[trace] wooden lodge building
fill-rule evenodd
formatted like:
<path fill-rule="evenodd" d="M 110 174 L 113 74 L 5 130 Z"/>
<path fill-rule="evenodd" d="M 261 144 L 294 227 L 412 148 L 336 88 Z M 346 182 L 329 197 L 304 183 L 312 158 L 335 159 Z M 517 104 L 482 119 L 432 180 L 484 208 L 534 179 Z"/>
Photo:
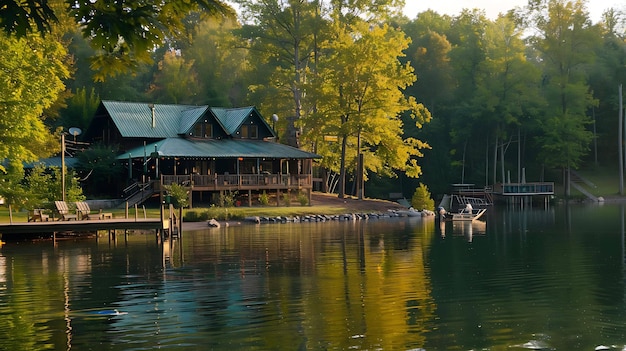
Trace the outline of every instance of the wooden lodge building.
<path fill-rule="evenodd" d="M 276 194 L 278 199 L 283 192 L 304 192 L 310 197 L 313 184 L 312 178 L 313 160 L 321 156 L 279 143 L 276 133 L 265 121 L 255 107 L 231 108 L 217 108 L 206 106 L 175 105 L 109 101 L 102 101 L 84 138 L 88 143 L 102 142 L 107 145 L 118 145 L 121 152 L 117 158 L 128 166 L 128 178 L 134 180 L 126 190 L 126 199 L 131 206 L 159 193 L 163 201 L 163 186 L 176 183 L 190 188 L 190 205 L 195 200 L 212 200 L 217 195 L 235 191 L 251 204 L 253 196 L 265 191 L 269 194 Z"/>

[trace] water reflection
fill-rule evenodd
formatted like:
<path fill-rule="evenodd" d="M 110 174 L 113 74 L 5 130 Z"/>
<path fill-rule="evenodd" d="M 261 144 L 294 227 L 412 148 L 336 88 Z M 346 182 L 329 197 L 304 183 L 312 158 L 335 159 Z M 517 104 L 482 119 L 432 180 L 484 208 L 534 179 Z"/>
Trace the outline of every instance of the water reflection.
<path fill-rule="evenodd" d="M 437 221 L 438 225 L 438 234 L 443 238 L 449 236 L 464 237 L 466 241 L 471 243 L 473 240 L 475 235 L 482 236 L 486 235 L 487 231 L 487 223 L 482 220 L 478 220 L 474 221 Z"/>
<path fill-rule="evenodd" d="M 580 207 L 564 209 L 489 212 L 484 221 L 468 223 L 440 223 L 431 219 L 407 218 L 382 221 L 255 225 L 186 232 L 181 239 L 158 242 L 153 235 L 131 234 L 124 240 L 77 241 L 9 244 L 0 249 L 0 349 L 88 349 L 135 350 L 172 347 L 178 350 L 215 349 L 302 349 L 461 350 L 478 349 L 503 350 L 541 346 L 556 350 L 590 350 L 600 345 L 625 345 L 626 337 L 622 324 L 626 316 L 624 277 L 624 206 Z"/>

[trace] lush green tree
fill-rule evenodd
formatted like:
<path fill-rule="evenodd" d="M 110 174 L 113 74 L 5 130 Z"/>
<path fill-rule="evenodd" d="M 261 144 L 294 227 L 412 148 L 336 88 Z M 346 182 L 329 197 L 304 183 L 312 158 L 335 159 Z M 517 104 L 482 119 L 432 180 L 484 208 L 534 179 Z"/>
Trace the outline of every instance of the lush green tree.
<path fill-rule="evenodd" d="M 7 203 L 13 206 L 15 210 L 38 208 L 50 206 L 54 200 L 58 200 L 62 198 L 62 175 L 59 167 L 54 167 L 46 168 L 43 164 L 36 165 L 26 174 L 22 163 L 10 161 L 7 173 L 0 173 L 0 196 L 4 198 Z M 66 176 L 66 200 L 71 202 L 84 200 L 82 189 L 74 172 L 71 169 Z"/>
<path fill-rule="evenodd" d="M 617 11 L 609 8 L 604 14 L 602 22 L 598 24 L 602 29 L 602 38 L 598 40 L 601 44 L 596 47 L 595 60 L 589 69 L 589 83 L 594 95 L 599 101 L 599 105 L 591 110 L 595 137 L 591 164 L 598 165 L 614 165 L 618 159 L 618 149 L 615 142 L 618 138 L 619 127 L 617 118 L 619 109 L 618 90 L 618 85 L 626 80 L 626 29 L 626 12 Z M 622 22 L 622 32 L 618 29 Z"/>
<path fill-rule="evenodd" d="M 81 175 L 86 193 L 96 195 L 105 195 L 110 193 L 110 189 L 118 189 L 117 185 L 124 184 L 121 180 L 122 168 L 120 163 L 116 158 L 118 148 L 114 146 L 107 146 L 99 143 L 93 145 L 88 149 L 76 155 L 78 159 L 78 163 L 76 167 L 78 173 Z"/>
<path fill-rule="evenodd" d="M 100 102 L 100 98 L 96 93 L 94 88 L 89 89 L 85 88 L 79 88 L 67 101 L 67 107 L 62 110 L 60 119 L 56 120 L 56 125 L 62 126 L 66 129 L 73 127 L 77 127 L 84 131 L 88 128 Z"/>
<path fill-rule="evenodd" d="M 1 98 L 0 109 L 0 144 L 0 159 L 10 159 L 20 162 L 29 162 L 51 154 L 54 150 L 58 150 L 58 139 L 54 138 L 44 124 L 42 116 L 45 109 L 53 105 L 59 96 L 64 90 L 63 80 L 69 76 L 69 71 L 66 64 L 67 54 L 65 48 L 58 40 L 46 40 L 36 35 L 30 35 L 20 38 L 0 33 L 0 93 Z"/>
<path fill-rule="evenodd" d="M 25 179 L 25 184 L 30 193 L 25 207 L 30 208 L 44 208 L 46 204 L 56 200 L 62 199 L 60 183 L 56 183 L 52 171 L 46 170 L 45 166 L 41 164 L 38 164 L 33 167 L 28 175 Z"/>
<path fill-rule="evenodd" d="M 432 11 L 427 11 L 420 14 L 413 20 L 403 26 L 404 31 L 412 40 L 406 52 L 406 60 L 414 67 L 418 80 L 411 86 L 407 87 L 405 94 L 413 96 L 427 107 L 433 117 L 427 128 L 419 128 L 413 125 L 408 118 L 404 118 L 404 128 L 405 136 L 415 137 L 423 140 L 427 140 L 432 149 L 424 151 L 424 158 L 429 160 L 422 163 L 423 175 L 419 180 L 429 184 L 433 189 L 440 193 L 447 191 L 450 183 L 449 178 L 452 173 L 452 156 L 450 152 L 450 130 L 451 116 L 446 111 L 455 105 L 454 95 L 456 84 L 450 52 L 453 47 L 447 36 L 453 21 L 452 17 L 440 15 Z M 407 189 L 413 189 L 419 186 L 417 179 L 408 178 L 403 181 Z"/>
<path fill-rule="evenodd" d="M 250 24 L 244 25 L 239 33 L 248 45 L 251 55 L 250 59 L 255 62 L 259 72 L 259 81 L 253 83 L 251 90 L 260 105 L 261 109 L 284 117 L 279 121 L 285 128 L 283 142 L 289 145 L 298 146 L 297 132 L 299 128 L 297 123 L 310 107 L 305 105 L 303 86 L 316 59 L 318 41 L 323 39 L 324 21 L 322 20 L 321 5 L 318 1 L 299 0 L 286 2 L 275 0 L 256 1 L 238 0 L 237 3 L 241 6 L 244 18 L 248 19 Z"/>
<path fill-rule="evenodd" d="M 24 180 L 23 185 L 26 190 L 27 195 L 26 208 L 48 207 L 52 210 L 54 201 L 62 199 L 62 170 L 58 167 L 53 167 L 47 168 L 43 165 L 39 164 L 34 167 L 26 176 Z M 83 201 L 85 197 L 81 186 L 74 170 L 68 170 L 66 176 L 65 197 L 66 201 L 70 202 Z"/>
<path fill-rule="evenodd" d="M 247 76 L 251 65 L 248 61 L 248 51 L 240 45 L 239 39 L 232 32 L 240 27 L 234 20 L 209 18 L 200 22 L 195 26 L 190 46 L 181 48 L 182 54 L 187 60 L 193 60 L 198 83 L 197 94 L 201 99 L 201 103 L 213 106 L 242 106 L 247 103 L 256 104 L 255 102 L 246 102 L 245 98 L 248 91 Z"/>
<path fill-rule="evenodd" d="M 542 124 L 543 134 L 538 140 L 543 151 L 540 156 L 547 166 L 553 168 L 560 168 L 567 171 L 572 167 L 577 168 L 588 150 L 593 135 L 586 127 L 592 122 L 587 113 L 591 107 L 597 105 L 587 82 L 587 67 L 595 58 L 596 45 L 600 44 L 598 28 L 591 25 L 591 21 L 582 1 L 548 0 L 536 2 L 532 8 L 533 18 L 539 32 L 531 40 L 540 56 L 544 76 L 542 88 L 542 92 L 548 103 L 545 118 Z M 569 179 L 563 179 L 567 195 L 569 195 Z M 569 172 L 563 172 L 567 176 Z"/>
<path fill-rule="evenodd" d="M 409 41 L 402 32 L 384 25 L 376 26 L 363 21 L 348 27 L 336 21 L 335 36 L 321 45 L 327 54 L 319 58 L 318 72 L 309 89 L 318 111 L 305 121 L 309 131 L 305 139 L 321 145 L 316 151 L 322 153 L 327 168 L 339 163 L 339 196 L 344 197 L 347 162 L 352 164 L 354 170 L 361 154 L 363 160 L 362 169 L 392 176 L 396 170 L 404 171 L 410 176 L 417 177 L 422 172 L 416 160 L 421 154 L 421 149 L 429 146 L 415 138 L 402 139 L 402 122 L 399 116 L 407 110 L 414 119 L 413 123 L 420 126 L 430 120 L 430 113 L 413 98 L 404 96 L 403 90 L 416 80 L 412 68 L 398 60 Z M 338 137 L 339 154 L 335 148 L 325 148 L 327 136 Z M 362 171 L 355 171 L 358 181 Z M 327 162 L 334 158 L 339 162 Z"/>
<path fill-rule="evenodd" d="M 0 172 L 0 196 L 4 199 L 6 204 L 11 206 L 15 209 L 19 210 L 23 208 L 27 205 L 28 197 L 27 189 L 24 188 L 22 182 L 24 175 L 24 170 L 22 162 L 14 159 L 8 159 L 4 172 Z"/>
<path fill-rule="evenodd" d="M 155 74 L 153 82 L 150 87 L 148 94 L 154 102 L 164 103 L 185 104 L 193 104 L 198 102 L 197 90 L 198 82 L 197 75 L 193 66 L 194 62 L 185 60 L 177 50 L 170 50 L 165 53 L 163 60 L 158 63 L 158 70 Z"/>
<path fill-rule="evenodd" d="M 184 17 L 192 11 L 198 11 L 211 15 L 221 15 L 234 17 L 234 11 L 224 2 L 217 0 L 178 0 L 162 2 L 144 1 L 66 0 L 65 4 L 76 22 L 80 24 L 83 36 L 90 39 L 90 44 L 98 53 L 92 60 L 92 64 L 96 71 L 95 79 L 102 80 L 108 76 L 115 75 L 146 62 L 151 62 L 151 53 L 155 47 L 162 46 L 167 38 L 177 36 L 185 31 Z M 14 34 L 21 38 L 31 33 L 45 34 L 51 32 L 54 24 L 59 21 L 59 16 L 55 10 L 55 0 L 31 0 L 24 2 L 7 1 L 0 8 L 0 21 L 5 33 Z"/>
<path fill-rule="evenodd" d="M 520 171 L 522 166 L 521 151 L 523 144 L 522 136 L 531 131 L 534 125 L 533 120 L 539 116 L 539 111 L 545 107 L 544 101 L 539 95 L 537 88 L 540 82 L 540 70 L 526 59 L 525 52 L 526 48 L 522 36 L 522 31 L 509 16 L 502 16 L 486 26 L 484 43 L 485 51 L 485 61 L 481 63 L 481 75 L 477 77 L 477 86 L 474 104 L 481 121 L 492 138 L 487 138 L 495 141 L 493 145 L 492 182 L 505 181 L 505 158 L 508 147 L 512 144 L 517 146 L 517 182 L 521 181 Z M 500 177 L 496 177 L 498 161 L 500 165 Z M 489 164 L 489 160 L 485 160 L 485 164 Z"/>

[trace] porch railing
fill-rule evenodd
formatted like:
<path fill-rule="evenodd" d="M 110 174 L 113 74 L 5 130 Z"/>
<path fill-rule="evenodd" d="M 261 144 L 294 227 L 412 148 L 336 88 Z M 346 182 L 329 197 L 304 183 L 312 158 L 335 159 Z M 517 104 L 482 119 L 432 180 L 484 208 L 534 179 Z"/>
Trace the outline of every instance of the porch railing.
<path fill-rule="evenodd" d="M 214 190 L 238 188 L 239 189 L 264 189 L 312 187 L 312 175 L 263 174 L 217 175 L 200 175 L 194 174 L 192 175 L 161 175 L 161 183 L 164 185 L 178 184 L 186 186 L 192 185 L 195 188 L 203 188 L 207 190 Z"/>

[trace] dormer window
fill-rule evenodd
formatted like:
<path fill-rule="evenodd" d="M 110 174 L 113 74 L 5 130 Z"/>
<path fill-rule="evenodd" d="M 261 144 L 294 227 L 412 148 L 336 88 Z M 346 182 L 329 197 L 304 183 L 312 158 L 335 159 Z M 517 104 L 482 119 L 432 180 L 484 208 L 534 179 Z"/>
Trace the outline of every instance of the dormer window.
<path fill-rule="evenodd" d="M 204 120 L 206 121 L 196 123 L 194 127 L 193 134 L 194 137 L 203 138 L 212 138 L 213 135 L 212 130 L 212 124 L 208 123 L 208 121 Z"/>
<path fill-rule="evenodd" d="M 254 139 L 258 139 L 258 126 L 256 125 L 242 125 L 241 128 L 241 138 Z"/>

